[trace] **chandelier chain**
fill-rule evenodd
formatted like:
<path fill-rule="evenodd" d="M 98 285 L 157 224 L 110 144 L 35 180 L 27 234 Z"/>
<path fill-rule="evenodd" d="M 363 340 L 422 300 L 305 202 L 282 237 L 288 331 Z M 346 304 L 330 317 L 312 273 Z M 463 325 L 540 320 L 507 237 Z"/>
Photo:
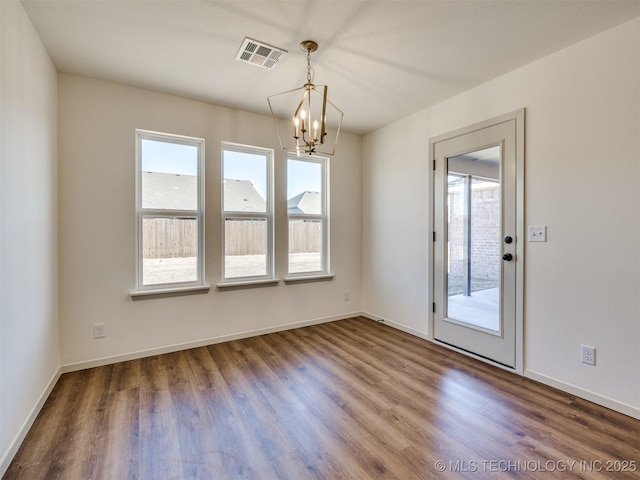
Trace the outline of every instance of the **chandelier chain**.
<path fill-rule="evenodd" d="M 310 84 L 311 82 L 311 50 L 309 49 L 307 49 L 307 83 Z"/>

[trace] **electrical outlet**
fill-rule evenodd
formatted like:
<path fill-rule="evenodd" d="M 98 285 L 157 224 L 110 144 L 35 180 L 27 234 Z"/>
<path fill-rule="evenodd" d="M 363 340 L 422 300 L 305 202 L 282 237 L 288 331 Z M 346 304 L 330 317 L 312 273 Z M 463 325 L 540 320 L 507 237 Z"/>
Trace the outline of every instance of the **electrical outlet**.
<path fill-rule="evenodd" d="M 595 366 L 595 362 L 596 348 L 592 346 L 586 345 L 581 345 L 581 362 L 587 364 Z"/>
<path fill-rule="evenodd" d="M 106 326 L 103 322 L 99 324 L 94 324 L 94 338 L 102 338 L 106 336 Z"/>
<path fill-rule="evenodd" d="M 349 290 L 345 290 L 343 296 L 343 300 L 346 301 L 350 301 L 350 292 Z"/>

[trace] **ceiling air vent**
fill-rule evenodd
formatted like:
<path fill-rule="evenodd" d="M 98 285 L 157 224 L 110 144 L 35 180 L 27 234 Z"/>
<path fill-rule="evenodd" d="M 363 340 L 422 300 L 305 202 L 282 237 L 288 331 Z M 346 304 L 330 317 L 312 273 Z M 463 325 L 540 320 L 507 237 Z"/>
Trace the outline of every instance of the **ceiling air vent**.
<path fill-rule="evenodd" d="M 245 38 L 235 58 L 236 60 L 249 63 L 270 70 L 274 68 L 282 57 L 287 51 L 283 49 L 276 47 L 245 37 Z"/>

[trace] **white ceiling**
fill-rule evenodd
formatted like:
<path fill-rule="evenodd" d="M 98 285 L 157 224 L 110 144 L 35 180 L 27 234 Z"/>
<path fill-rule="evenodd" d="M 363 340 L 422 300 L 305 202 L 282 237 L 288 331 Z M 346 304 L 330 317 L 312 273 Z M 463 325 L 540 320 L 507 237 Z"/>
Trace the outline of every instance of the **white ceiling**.
<path fill-rule="evenodd" d="M 312 57 L 316 83 L 329 85 L 330 99 L 344 111 L 344 129 L 356 133 L 369 132 L 518 67 L 640 15 L 640 0 L 485 0 L 428 0 L 336 1 L 320 0 L 260 1 L 233 0 L 21 0 L 58 70 L 152 89 L 250 111 L 268 113 L 267 96 L 301 86 L 306 78 L 306 54 L 299 49 L 300 41 L 311 38 L 319 43 L 319 50 Z M 246 36 L 290 51 L 276 68 L 270 71 L 233 59 Z"/>

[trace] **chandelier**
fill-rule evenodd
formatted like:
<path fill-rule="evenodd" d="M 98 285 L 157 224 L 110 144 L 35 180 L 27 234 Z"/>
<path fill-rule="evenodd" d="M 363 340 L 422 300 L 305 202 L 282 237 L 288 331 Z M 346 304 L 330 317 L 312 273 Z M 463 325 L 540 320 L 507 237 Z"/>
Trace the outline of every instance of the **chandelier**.
<path fill-rule="evenodd" d="M 300 43 L 300 48 L 307 53 L 307 70 L 306 83 L 301 87 L 267 97 L 271 113 L 275 122 L 279 140 L 282 149 L 294 152 L 299 156 L 303 154 L 313 155 L 318 154 L 334 155 L 342 122 L 343 112 L 334 105 L 327 97 L 328 85 L 314 85 L 311 64 L 311 53 L 318 49 L 318 44 L 311 40 L 306 40 Z M 289 122 L 284 123 L 279 120 L 283 118 L 290 118 Z"/>

